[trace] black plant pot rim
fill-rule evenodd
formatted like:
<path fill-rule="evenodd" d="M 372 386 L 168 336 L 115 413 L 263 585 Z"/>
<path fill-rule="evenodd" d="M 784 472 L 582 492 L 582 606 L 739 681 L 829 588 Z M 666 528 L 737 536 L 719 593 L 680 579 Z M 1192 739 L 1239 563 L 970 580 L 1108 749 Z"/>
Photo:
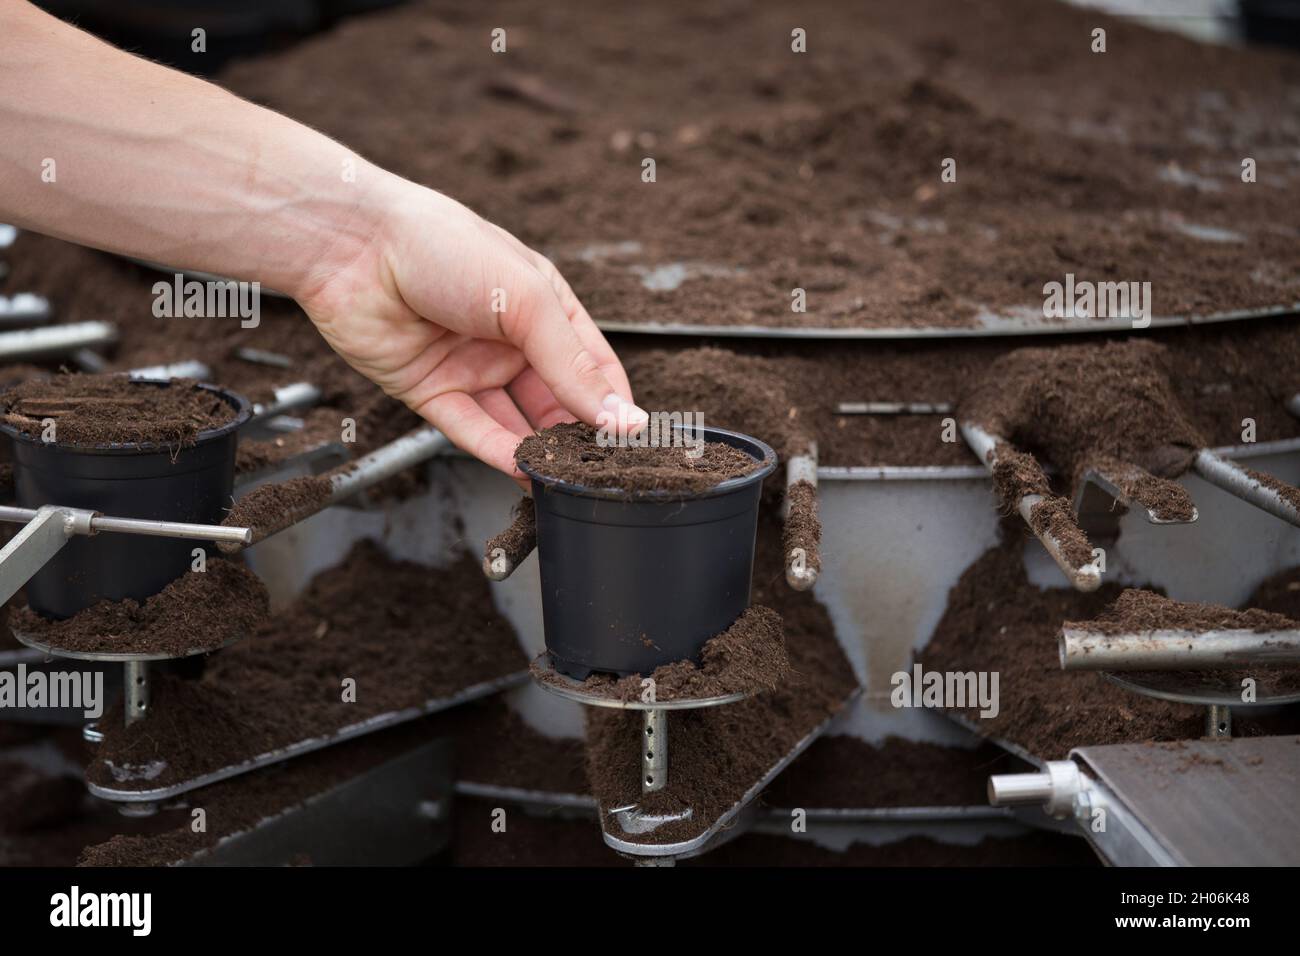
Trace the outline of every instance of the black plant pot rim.
<path fill-rule="evenodd" d="M 758 451 L 761 455 L 758 467 L 743 475 L 727 479 L 712 487 L 699 491 L 660 489 L 631 490 L 612 487 L 593 487 L 541 474 L 523 463 L 517 465 L 530 479 L 544 486 L 547 491 L 569 494 L 577 497 L 618 501 L 669 502 L 704 499 L 728 494 L 763 481 L 776 468 L 777 456 L 774 450 L 763 441 L 742 433 L 708 426 L 702 428 L 705 441 L 722 441 L 745 452 Z M 735 439 L 737 443 L 724 440 L 728 438 Z M 740 446 L 746 443 L 750 448 Z"/>
<path fill-rule="evenodd" d="M 143 443 L 137 442 L 93 444 L 61 444 L 57 442 L 47 443 L 22 431 L 7 422 L 0 420 L 0 434 L 6 435 L 15 441 L 36 446 L 55 453 L 101 455 L 135 455 L 156 453 L 160 451 L 173 451 L 176 446 L 154 442 Z M 200 430 L 195 436 L 194 446 L 221 438 L 235 431 L 247 422 L 252 414 L 251 404 L 243 396 L 215 385 L 199 383 L 193 387 L 215 394 L 236 410 L 232 420 L 218 428 Z M 173 380 L 137 378 L 130 381 L 134 385 L 169 387 L 173 385 Z"/>

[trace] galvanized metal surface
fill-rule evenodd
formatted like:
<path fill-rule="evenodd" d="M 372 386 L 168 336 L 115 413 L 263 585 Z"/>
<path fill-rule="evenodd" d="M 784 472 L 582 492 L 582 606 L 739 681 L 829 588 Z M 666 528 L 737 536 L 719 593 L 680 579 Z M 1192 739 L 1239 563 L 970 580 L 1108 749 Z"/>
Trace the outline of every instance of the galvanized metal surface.
<path fill-rule="evenodd" d="M 984 312 L 969 326 L 847 328 L 833 327 L 782 327 L 755 325 L 714 325 L 600 320 L 596 323 L 605 332 L 705 338 L 756 338 L 814 340 L 882 340 L 976 338 L 1133 332 L 1133 319 L 1080 319 L 1075 321 L 1043 318 L 1040 310 L 1026 309 L 1005 316 Z M 1300 309 L 1300 303 L 1263 309 L 1233 311 L 1200 316 L 1175 316 L 1153 317 L 1146 329 L 1153 330 L 1234 322 L 1291 315 Z"/>
<path fill-rule="evenodd" d="M 836 718 L 832 717 L 819 725 L 797 743 L 792 750 L 775 763 L 760 779 L 754 783 L 734 805 L 699 835 L 689 840 L 662 844 L 641 843 L 624 839 L 609 830 L 607 814 L 601 813 L 601 824 L 606 844 L 620 853 L 630 856 L 668 857 L 685 858 L 705 851 L 715 845 L 720 836 L 730 829 L 742 829 L 732 825 L 754 799 L 795 759 L 815 740 L 825 732 Z M 861 689 L 855 688 L 840 707 L 841 711 L 859 695 Z"/>
<path fill-rule="evenodd" d="M 87 783 L 90 794 L 113 802 L 155 802 L 170 799 L 186 792 L 269 766 L 339 743 L 400 724 L 474 700 L 480 699 L 529 680 L 526 672 L 518 672 L 504 677 L 470 686 L 452 695 L 427 701 L 421 705 L 374 716 L 320 736 L 306 739 L 285 747 L 277 748 L 245 761 L 165 787 L 146 789 L 122 789 Z"/>
<path fill-rule="evenodd" d="M 269 818 L 250 829 L 224 837 L 216 845 L 185 860 L 183 866 L 256 866 L 289 865 L 304 857 L 312 866 L 410 866 L 426 862 L 449 844 L 452 810 L 451 741 L 434 740 Z"/>
<path fill-rule="evenodd" d="M 1255 665 L 1300 663 L 1300 631 L 1257 631 L 1241 629 L 1200 631 L 1161 629 L 1125 634 L 1095 632 L 1079 628 L 1065 627 L 1062 632 L 1059 645 L 1062 670 L 1127 671 L 1162 670 L 1204 670 L 1222 668 L 1245 668 Z"/>
<path fill-rule="evenodd" d="M 1242 737 L 1225 742 L 1190 740 L 1176 746 L 1135 744 L 1077 748 L 1071 755 L 1114 796 L 1112 807 L 1122 804 L 1175 864 L 1189 866 L 1300 865 L 1300 747 L 1300 737 Z M 1105 835 L 1087 829 L 1084 834 L 1105 854 Z"/>

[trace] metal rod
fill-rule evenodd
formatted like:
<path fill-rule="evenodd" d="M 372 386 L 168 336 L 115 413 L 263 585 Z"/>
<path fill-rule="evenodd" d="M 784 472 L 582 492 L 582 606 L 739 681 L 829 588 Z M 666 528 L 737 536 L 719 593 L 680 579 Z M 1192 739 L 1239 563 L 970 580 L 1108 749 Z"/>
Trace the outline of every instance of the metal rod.
<path fill-rule="evenodd" d="M 434 428 L 424 426 L 388 444 L 353 462 L 340 466 L 321 476 L 330 483 L 331 491 L 325 499 L 285 511 L 270 522 L 251 528 L 251 540 L 220 543 L 221 550 L 228 553 L 237 551 L 241 545 L 255 544 L 363 491 L 406 469 L 431 458 L 450 446 L 450 441 Z"/>
<path fill-rule="evenodd" d="M 117 330 L 111 323 L 100 321 L 83 322 L 0 332 L 0 360 L 13 361 L 66 355 L 91 346 L 112 344 L 117 338 Z"/>
<path fill-rule="evenodd" d="M 32 293 L 18 293 L 12 296 L 0 295 L 0 325 L 10 326 L 40 323 L 49 320 L 51 313 L 50 302 L 43 297 Z"/>
<path fill-rule="evenodd" d="M 836 404 L 836 414 L 855 415 L 917 415 L 950 414 L 955 407 L 950 403 L 936 402 L 843 402 Z"/>
<path fill-rule="evenodd" d="M 174 363 L 135 368 L 128 371 L 129 378 L 137 379 L 190 379 L 205 380 L 211 377 L 211 370 L 209 366 L 197 360 L 185 360 Z"/>
<path fill-rule="evenodd" d="M 798 591 L 807 591 L 814 587 L 820 571 L 819 541 L 792 541 L 787 541 L 787 552 L 785 556 L 785 576 L 789 586 Z M 812 487 L 813 498 L 809 507 L 815 511 L 818 480 L 818 450 L 816 442 L 810 442 L 806 453 L 789 457 L 786 472 L 786 497 L 787 509 L 792 499 L 792 492 L 795 486 L 801 482 L 806 483 Z M 790 516 L 787 511 L 787 522 Z"/>
<path fill-rule="evenodd" d="M 1045 804 L 1053 795 L 1053 780 L 1049 773 L 1017 773 L 1013 774 L 990 775 L 987 787 L 988 801 L 994 806 L 1005 806 L 1019 804 Z"/>
<path fill-rule="evenodd" d="M 297 409 L 315 405 L 321 400 L 322 394 L 319 388 L 308 382 L 297 382 L 275 389 L 273 401 L 265 405 L 256 405 L 250 422 L 261 422 Z"/>
<path fill-rule="evenodd" d="M 235 354 L 237 358 L 248 362 L 282 368 L 292 368 L 293 360 L 288 356 L 267 350 L 249 347 L 236 348 Z"/>
<path fill-rule="evenodd" d="M 127 661 L 124 665 L 124 705 L 125 723 L 128 727 L 147 716 L 150 701 L 150 690 L 148 670 L 148 663 L 144 661 Z"/>
<path fill-rule="evenodd" d="M 1193 467 L 1197 474 L 1212 484 L 1292 525 L 1300 526 L 1300 509 L 1277 490 L 1263 483 L 1244 468 L 1206 449 L 1201 449 L 1193 459 Z"/>
<path fill-rule="evenodd" d="M 1206 736 L 1215 739 L 1229 739 L 1232 735 L 1232 718 L 1230 706 L 1222 704 L 1212 704 L 1207 707 L 1206 718 Z"/>
<path fill-rule="evenodd" d="M 642 745 L 643 761 L 642 794 L 648 794 L 664 789 L 668 782 L 668 734 L 667 711 L 660 709 L 648 709 L 643 712 L 643 734 Z"/>
<path fill-rule="evenodd" d="M 1032 514 L 1035 507 L 1046 500 L 1042 495 L 1030 494 L 1022 497 L 1017 504 L 1017 510 L 1027 526 L 1036 536 L 1076 589 L 1085 592 L 1095 591 L 1101 585 L 1101 571 L 1095 562 L 1089 562 L 1077 567 L 1073 565 L 1055 536 L 1045 529 L 1041 531 L 1034 528 Z M 997 464 L 996 448 L 1002 440 L 971 423 L 962 423 L 960 428 L 964 438 L 991 476 Z"/>
<path fill-rule="evenodd" d="M 216 525 L 111 517 L 76 509 L 47 506 L 64 515 L 64 521 L 69 516 L 89 515 L 87 530 L 83 532 L 77 527 L 70 532 L 92 534 L 101 532 L 138 534 L 144 536 L 209 540 L 220 543 L 245 544 L 252 540 L 251 529 Z M 0 521 L 19 523 L 27 523 L 37 516 L 38 510 L 9 506 L 0 506 Z"/>
<path fill-rule="evenodd" d="M 1063 670 L 1141 671 L 1146 670 L 1211 670 L 1221 668 L 1244 668 L 1255 665 L 1300 663 L 1300 631 L 1256 631 L 1237 629 L 1194 631 L 1183 629 L 1161 629 L 1123 634 L 1104 633 L 1077 628 L 1063 628 L 1059 641 L 1060 661 Z"/>

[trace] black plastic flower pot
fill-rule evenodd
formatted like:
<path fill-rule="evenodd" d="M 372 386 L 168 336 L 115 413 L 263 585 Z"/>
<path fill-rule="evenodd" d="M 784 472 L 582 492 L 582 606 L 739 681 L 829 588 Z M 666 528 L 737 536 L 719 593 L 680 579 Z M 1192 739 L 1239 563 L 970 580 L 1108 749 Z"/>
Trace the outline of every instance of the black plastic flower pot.
<path fill-rule="evenodd" d="M 12 438 L 16 500 L 19 507 L 34 508 L 49 504 L 86 509 L 117 517 L 219 524 L 231 502 L 238 428 L 250 418 L 251 408 L 244 398 L 210 385 L 195 386 L 216 394 L 236 410 L 233 420 L 220 428 L 200 431 L 193 446 L 180 448 L 149 444 L 63 445 L 45 443 L 1 422 L 0 431 Z M 205 546 L 200 541 L 112 533 L 71 539 L 25 586 L 30 608 L 49 618 L 66 618 L 102 600 L 147 599 L 191 568 L 193 548 Z M 169 382 L 140 380 L 132 384 L 141 388 L 169 387 Z"/>
<path fill-rule="evenodd" d="M 652 672 L 658 666 L 680 660 L 698 660 L 704 642 L 728 629 L 748 606 L 762 481 L 775 468 L 776 455 L 767 444 L 742 434 L 705 427 L 703 438 L 737 447 L 762 464 L 752 472 L 696 494 L 593 488 L 539 475 L 529 469 L 536 512 L 545 640 L 554 668 L 581 681 L 595 671 L 623 675 Z"/>

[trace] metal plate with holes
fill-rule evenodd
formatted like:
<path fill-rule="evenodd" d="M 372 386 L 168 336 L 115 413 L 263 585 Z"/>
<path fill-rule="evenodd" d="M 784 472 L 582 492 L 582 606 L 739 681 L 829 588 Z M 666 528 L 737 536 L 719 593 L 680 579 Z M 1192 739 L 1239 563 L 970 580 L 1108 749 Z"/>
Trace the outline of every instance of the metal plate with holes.
<path fill-rule="evenodd" d="M 743 831 L 745 825 L 737 819 L 758 795 L 795 759 L 814 741 L 822 735 L 839 714 L 856 700 L 861 693 L 861 688 L 854 688 L 833 715 L 811 731 L 744 793 L 741 799 L 698 836 L 686 841 L 661 844 L 641 843 L 625 840 L 609 832 L 607 812 L 601 812 L 601 824 L 606 844 L 620 853 L 635 857 L 663 857 L 686 858 L 700 854 Z"/>
<path fill-rule="evenodd" d="M 155 802 L 172 798 L 186 792 L 272 765 L 339 743 L 422 717 L 526 683 L 528 679 L 528 672 L 517 672 L 494 680 L 474 685 L 448 697 L 431 700 L 420 706 L 378 715 L 321 736 L 307 739 L 285 747 L 275 749 L 245 761 L 169 786 L 150 789 L 119 789 L 88 782 L 88 790 L 96 797 L 115 802 Z"/>
<path fill-rule="evenodd" d="M 1300 736 L 1239 738 L 1225 741 L 1187 741 L 1174 744 L 1131 744 L 1078 748 L 1071 755 L 1093 773 L 1140 822 L 1178 864 L 1194 866 L 1275 865 L 1300 866 L 1300 747 Z"/>
<path fill-rule="evenodd" d="M 434 740 L 263 821 L 252 829 L 225 837 L 212 848 L 198 853 L 183 864 L 193 866 L 250 866 L 291 865 L 300 860 L 315 866 L 411 866 L 428 860 L 449 844 L 452 803 L 450 740 Z"/>

